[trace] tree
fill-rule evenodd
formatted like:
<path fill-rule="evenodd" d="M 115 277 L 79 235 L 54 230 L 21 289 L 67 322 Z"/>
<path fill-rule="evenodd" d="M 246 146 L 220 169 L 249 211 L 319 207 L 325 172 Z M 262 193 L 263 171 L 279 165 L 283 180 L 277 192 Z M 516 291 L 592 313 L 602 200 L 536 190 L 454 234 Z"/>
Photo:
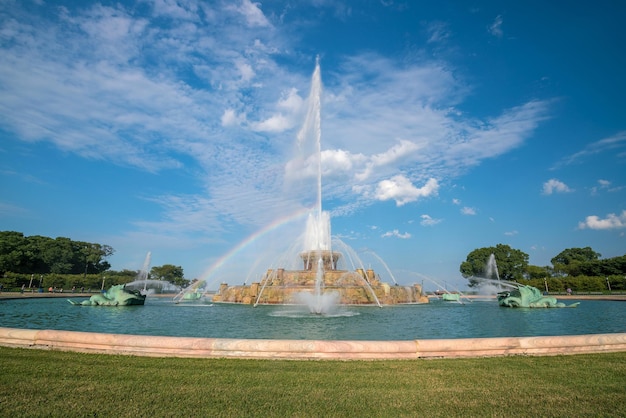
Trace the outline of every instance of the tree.
<path fill-rule="evenodd" d="M 52 241 L 51 239 L 45 242 L 45 246 L 42 250 L 42 256 L 43 260 L 48 267 L 50 273 L 64 274 L 73 273 L 74 261 L 73 263 L 74 254 L 72 246 L 72 241 L 68 238 L 58 237 Z"/>
<path fill-rule="evenodd" d="M 78 258 L 76 265 L 81 267 L 81 271 L 77 271 L 76 273 L 82 272 L 85 277 L 88 274 L 97 274 L 105 271 L 109 269 L 110 265 L 104 258 L 108 257 L 114 253 L 113 248 L 107 245 L 94 244 L 83 242 L 76 242 L 75 244 L 77 249 L 75 252 Z"/>
<path fill-rule="evenodd" d="M 0 275 L 9 272 L 31 274 L 84 274 L 97 274 L 110 269 L 110 264 L 104 259 L 114 253 L 113 248 L 107 245 L 96 244 L 74 241 L 68 238 L 60 237 L 54 239 L 42 236 L 35 236 L 25 237 L 22 233 L 10 231 L 0 231 Z"/>
<path fill-rule="evenodd" d="M 183 285 L 184 279 L 183 268 L 179 266 L 175 266 L 170 264 L 165 265 L 152 267 L 150 273 L 150 278 L 158 280 L 164 280 L 172 283 L 176 285 Z"/>
<path fill-rule="evenodd" d="M 548 266 L 543 267 L 531 265 L 528 265 L 527 270 L 527 278 L 531 280 L 534 279 L 541 279 L 549 277 L 552 277 L 552 268 Z"/>
<path fill-rule="evenodd" d="M 583 264 L 595 261 L 600 258 L 601 254 L 593 251 L 591 247 L 586 247 L 582 248 L 572 248 L 566 249 L 550 260 L 553 265 L 555 272 L 573 276 L 577 276 L 582 274 L 581 268 Z"/>
<path fill-rule="evenodd" d="M 497 244 L 496 247 L 486 247 L 474 250 L 468 254 L 466 261 L 462 262 L 460 266 L 460 271 L 464 278 L 469 278 L 470 284 L 470 288 L 477 285 L 481 282 L 476 278 L 486 278 L 487 274 L 487 268 L 489 257 L 493 254 L 496 262 L 500 280 L 510 281 L 522 279 L 527 270 L 529 257 L 528 254 L 504 244 Z"/>
<path fill-rule="evenodd" d="M 24 248 L 26 244 L 26 239 L 22 233 L 13 231 L 4 231 L 0 233 L 0 273 L 4 274 L 6 271 L 21 272 L 17 270 L 24 265 L 25 261 Z"/>

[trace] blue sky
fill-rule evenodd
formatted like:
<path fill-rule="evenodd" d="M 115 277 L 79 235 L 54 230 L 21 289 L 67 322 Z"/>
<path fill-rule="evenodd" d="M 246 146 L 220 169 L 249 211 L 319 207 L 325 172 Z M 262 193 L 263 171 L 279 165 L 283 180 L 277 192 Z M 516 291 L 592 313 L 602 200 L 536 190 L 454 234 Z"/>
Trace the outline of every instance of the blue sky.
<path fill-rule="evenodd" d="M 16 230 L 28 235 L 58 236 L 110 245 L 117 251 L 110 259 L 113 269 L 140 269 L 149 251 L 154 265 L 182 265 L 186 277 L 234 284 L 260 275 L 301 233 L 315 188 L 296 179 L 307 175 L 288 164 L 298 152 L 296 138 L 303 122 L 315 60 L 319 56 L 323 85 L 321 103 L 323 208 L 331 214 L 332 233 L 364 256 L 362 261 L 390 281 L 365 253 L 375 253 L 391 268 L 398 283 L 425 282 L 426 289 L 436 287 L 429 279 L 452 288 L 466 288 L 458 266 L 473 249 L 504 243 L 529 254 L 531 264 L 544 266 L 563 249 L 589 246 L 607 258 L 626 254 L 626 77 L 626 32 L 621 28 L 626 6 L 619 2 L 465 1 L 420 2 L 385 0 L 350 2 L 319 0 L 282 2 L 171 0 L 102 2 L 11 0 L 0 2 L 0 230 Z"/>

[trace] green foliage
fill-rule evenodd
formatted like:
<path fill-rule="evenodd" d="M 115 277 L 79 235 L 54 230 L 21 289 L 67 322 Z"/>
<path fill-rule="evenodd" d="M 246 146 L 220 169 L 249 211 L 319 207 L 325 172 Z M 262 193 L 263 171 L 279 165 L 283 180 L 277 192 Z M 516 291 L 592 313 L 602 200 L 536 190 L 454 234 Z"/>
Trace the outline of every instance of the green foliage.
<path fill-rule="evenodd" d="M 8 271 L 17 273 L 40 274 L 97 274 L 108 270 L 111 266 L 105 259 L 114 253 L 113 248 L 107 245 L 70 240 L 69 238 L 59 237 L 55 239 L 41 236 L 35 236 L 25 237 L 22 233 L 11 231 L 0 231 L 0 274 Z"/>
<path fill-rule="evenodd" d="M 562 273 L 573 276 L 583 274 L 580 270 L 580 265 L 598 260 L 601 255 L 593 250 L 589 247 L 582 248 L 572 248 L 566 249 L 550 260 L 554 267 L 554 269 L 557 273 Z"/>
<path fill-rule="evenodd" d="M 519 250 L 514 249 L 507 245 L 499 244 L 494 247 L 486 247 L 475 250 L 469 253 L 466 260 L 460 266 L 460 271 L 463 277 L 470 278 L 470 286 L 478 285 L 478 281 L 472 278 L 477 277 L 495 279 L 495 277 L 487 277 L 487 266 L 490 255 L 494 253 L 500 279 L 510 281 L 522 279 L 527 270 L 529 255 Z"/>
<path fill-rule="evenodd" d="M 551 277 L 533 279 L 521 281 L 523 283 L 544 290 L 547 282 L 549 292 L 554 293 L 563 293 L 570 289 L 575 293 L 587 293 L 591 292 L 596 293 L 609 293 L 609 283 L 612 291 L 622 291 L 626 290 L 626 277 L 622 275 L 616 275 L 603 277 L 597 276 L 581 276 Z"/>
<path fill-rule="evenodd" d="M 135 279 L 138 273 L 132 271 L 124 270 L 123 272 L 107 271 L 106 274 L 59 274 L 55 273 L 45 274 L 27 274 L 21 273 L 5 272 L 4 276 L 0 279 L 6 291 L 15 290 L 19 289 L 23 285 L 27 288 L 37 291 L 40 286 L 46 291 L 50 286 L 58 290 L 69 291 L 74 287 L 78 290 L 84 287 L 84 290 L 97 291 L 101 289 L 103 281 L 106 289 L 115 284 L 123 284 L 131 282 Z"/>
<path fill-rule="evenodd" d="M 179 266 L 175 266 L 170 264 L 166 264 L 159 267 L 156 266 L 151 268 L 150 274 L 150 278 L 157 280 L 164 280 L 172 283 L 179 286 L 183 284 L 184 280 L 183 268 Z"/>
<path fill-rule="evenodd" d="M 409 417 L 492 416 L 523 417 L 600 416 L 605 417 L 622 416 L 626 402 L 626 353 L 537 357 L 516 357 L 437 360 L 371 361 L 310 361 L 160 358 L 77 353 L 0 347 L 2 363 L 0 377 L 0 403 L 3 416 L 84 416 L 125 417 L 151 416 L 270 417 Z"/>
<path fill-rule="evenodd" d="M 542 279 L 546 277 L 551 277 L 553 274 L 553 270 L 549 266 L 541 267 L 532 265 L 528 265 L 526 273 L 527 278 L 532 279 Z"/>
<path fill-rule="evenodd" d="M 550 292 L 565 292 L 568 288 L 580 292 L 608 292 L 607 279 L 611 286 L 611 290 L 626 290 L 626 255 L 605 259 L 598 259 L 601 255 L 589 247 L 581 248 L 570 248 L 563 251 L 552 259 L 553 267 L 547 266 L 543 267 L 528 265 L 528 255 L 507 245 L 499 244 L 495 247 L 487 247 L 474 250 L 468 254 L 466 261 L 461 263 L 460 270 L 463 276 L 469 279 L 469 287 L 477 286 L 481 281 L 476 277 L 493 279 L 495 277 L 487 277 L 486 269 L 488 260 L 492 253 L 495 257 L 500 279 L 505 280 L 522 282 L 543 290 L 547 281 Z"/>

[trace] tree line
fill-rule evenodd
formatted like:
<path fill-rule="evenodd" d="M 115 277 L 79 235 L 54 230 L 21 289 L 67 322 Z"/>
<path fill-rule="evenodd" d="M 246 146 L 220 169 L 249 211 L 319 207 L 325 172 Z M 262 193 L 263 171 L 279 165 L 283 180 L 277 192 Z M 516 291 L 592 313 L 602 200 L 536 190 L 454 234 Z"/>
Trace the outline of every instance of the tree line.
<path fill-rule="evenodd" d="M 591 247 L 565 249 L 551 259 L 552 266 L 535 266 L 529 264 L 529 255 L 522 251 L 503 244 L 499 244 L 494 247 L 485 247 L 473 250 L 467 256 L 466 260 L 461 263 L 459 268 L 462 275 L 469 280 L 469 286 L 473 287 L 484 283 L 484 279 L 515 281 L 541 288 L 547 287 L 551 291 L 564 291 L 568 288 L 579 291 L 626 290 L 626 255 L 611 258 L 601 259 L 601 254 L 596 252 Z M 488 271 L 488 262 L 492 253 L 496 261 L 498 278 L 495 271 Z"/>
<path fill-rule="evenodd" d="M 114 254 L 114 249 L 108 245 L 73 240 L 63 237 L 52 238 L 43 236 L 24 236 L 22 232 L 8 231 L 0 231 L 0 276 L 6 289 L 16 286 L 37 287 L 41 286 L 68 289 L 74 288 L 99 289 L 104 285 L 125 284 L 137 279 L 138 271 L 126 270 L 118 271 L 110 270 L 111 265 L 106 259 Z M 186 286 L 190 281 L 184 280 L 183 267 L 167 264 L 152 267 L 146 278 L 157 280 L 164 280 L 179 286 Z"/>
<path fill-rule="evenodd" d="M 76 241 L 63 237 L 51 238 L 37 235 L 26 237 L 22 232 L 8 231 L 1 231 L 0 236 L 0 275 L 7 272 L 35 274 L 98 274 L 107 270 L 111 267 L 106 259 L 115 252 L 111 246 L 80 241 Z"/>

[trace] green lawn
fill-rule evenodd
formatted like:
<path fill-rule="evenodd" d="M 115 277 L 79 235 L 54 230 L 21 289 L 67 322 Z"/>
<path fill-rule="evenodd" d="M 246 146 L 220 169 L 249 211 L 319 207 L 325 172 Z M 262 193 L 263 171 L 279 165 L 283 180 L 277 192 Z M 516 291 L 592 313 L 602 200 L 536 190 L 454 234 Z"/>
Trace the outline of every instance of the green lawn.
<path fill-rule="evenodd" d="M 496 416 L 540 416 L 544 417 L 605 416 L 623 416 L 626 412 L 626 353 L 541 357 L 514 357 L 444 360 L 380 361 L 311 361 L 155 358 L 61 352 L 0 347 L 0 416 L 63 416 L 136 417 L 140 416 L 221 417 L 249 416 L 268 417 L 305 417 Z"/>

